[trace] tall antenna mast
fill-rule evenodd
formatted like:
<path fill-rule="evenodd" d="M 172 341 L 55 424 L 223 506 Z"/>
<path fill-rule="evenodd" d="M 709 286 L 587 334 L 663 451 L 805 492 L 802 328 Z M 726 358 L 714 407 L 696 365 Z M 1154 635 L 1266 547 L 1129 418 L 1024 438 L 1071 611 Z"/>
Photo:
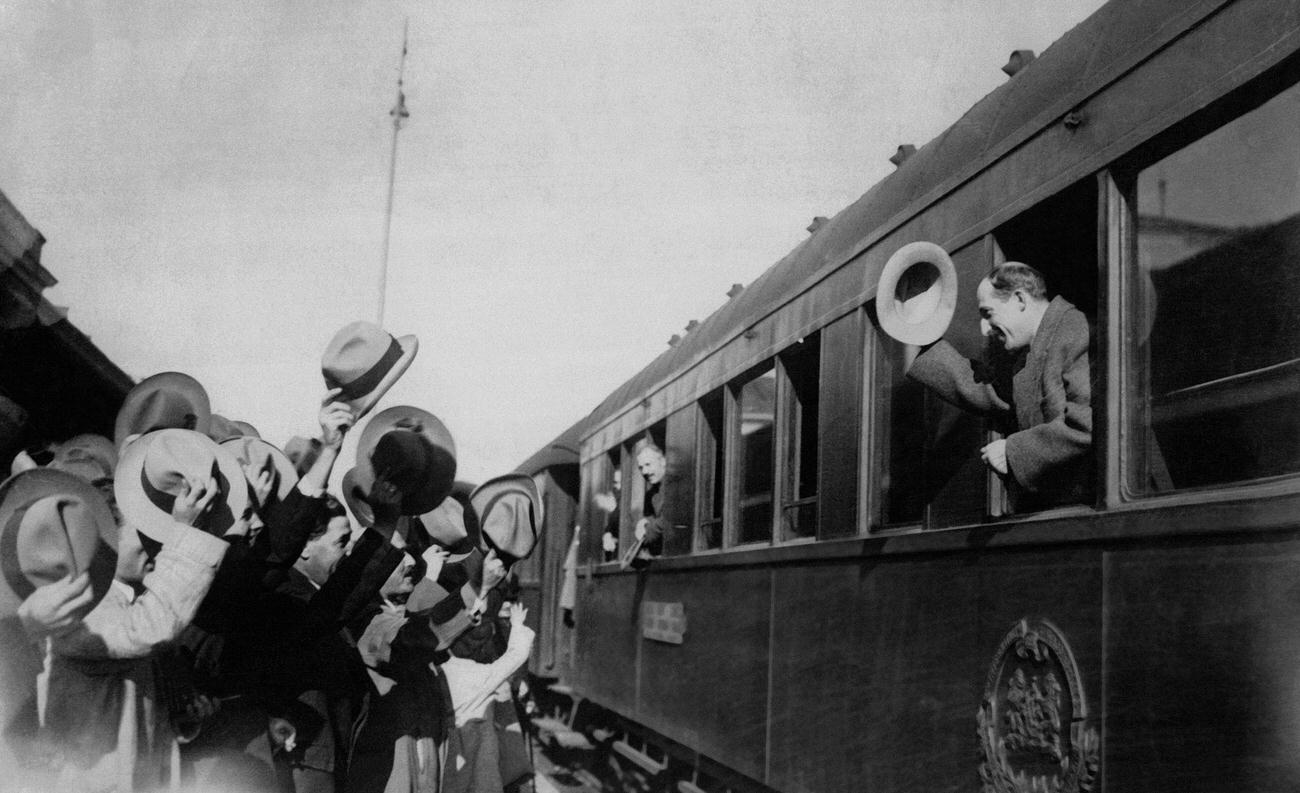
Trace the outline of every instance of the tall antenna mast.
<path fill-rule="evenodd" d="M 393 120 L 393 132 L 385 223 L 381 264 L 379 273 L 377 323 L 382 327 L 384 320 L 387 273 L 395 178 L 398 133 L 404 120 L 410 116 L 406 106 L 403 88 L 404 68 L 407 51 L 407 32 L 410 18 L 404 21 L 403 42 L 399 65 L 399 74 L 396 103 L 390 113 Z"/>

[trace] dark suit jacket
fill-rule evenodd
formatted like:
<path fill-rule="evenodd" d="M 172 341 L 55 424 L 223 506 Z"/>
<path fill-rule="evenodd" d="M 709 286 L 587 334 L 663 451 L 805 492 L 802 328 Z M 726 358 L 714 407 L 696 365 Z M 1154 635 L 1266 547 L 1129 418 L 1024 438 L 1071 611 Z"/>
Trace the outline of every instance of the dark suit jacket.
<path fill-rule="evenodd" d="M 1008 487 L 1019 510 L 1091 501 L 1093 478 L 1090 352 L 1090 334 L 1087 320 L 1079 310 L 1059 296 L 1051 301 L 1027 352 L 1013 366 L 996 369 L 966 359 L 949 344 L 941 340 L 918 357 L 907 375 L 933 389 L 940 397 L 963 408 L 995 419 L 1005 432 L 1009 477 Z"/>

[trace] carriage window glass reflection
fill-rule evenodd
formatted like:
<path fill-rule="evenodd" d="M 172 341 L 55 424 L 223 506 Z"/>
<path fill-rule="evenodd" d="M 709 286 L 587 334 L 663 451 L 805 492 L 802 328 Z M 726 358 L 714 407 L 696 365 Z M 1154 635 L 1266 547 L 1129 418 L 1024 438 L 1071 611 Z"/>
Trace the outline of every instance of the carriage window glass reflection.
<path fill-rule="evenodd" d="M 772 537 L 773 515 L 772 509 L 773 489 L 773 440 L 776 375 L 770 364 L 766 370 L 745 382 L 738 388 L 737 407 L 739 426 L 735 463 L 737 470 L 739 515 L 737 541 L 743 543 L 770 541 Z"/>
<path fill-rule="evenodd" d="M 699 401 L 701 421 L 699 431 L 699 518 L 700 534 L 697 547 L 704 549 L 716 549 L 722 547 L 723 533 L 723 512 L 725 501 L 725 465 L 724 400 L 722 391 L 718 391 Z"/>
<path fill-rule="evenodd" d="M 1300 323 L 1295 312 L 1300 300 L 1300 106 L 1300 87 L 1294 86 L 1254 110 L 1139 172 L 1135 191 L 1137 266 L 1132 272 L 1126 336 L 1131 346 L 1127 389 L 1129 418 L 1134 444 L 1128 468 L 1129 485 L 1138 492 L 1154 492 L 1248 480 L 1300 471 Z"/>
<path fill-rule="evenodd" d="M 819 403 L 818 399 L 820 346 L 818 335 L 806 337 L 780 357 L 786 385 L 780 411 L 783 436 L 782 481 L 782 539 L 816 536 L 817 522 L 818 436 Z"/>

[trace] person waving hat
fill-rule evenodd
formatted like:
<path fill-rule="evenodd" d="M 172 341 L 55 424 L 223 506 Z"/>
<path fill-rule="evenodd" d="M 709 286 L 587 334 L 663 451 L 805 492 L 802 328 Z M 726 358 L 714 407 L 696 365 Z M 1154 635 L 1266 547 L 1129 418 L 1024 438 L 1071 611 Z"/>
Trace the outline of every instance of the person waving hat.
<path fill-rule="evenodd" d="M 265 496 L 255 500 L 254 507 L 259 513 L 283 501 L 297 483 L 299 477 L 292 462 L 285 453 L 270 443 L 251 436 L 241 436 L 222 441 L 219 446 L 231 454 L 239 461 L 249 485 L 254 488 L 259 477 L 265 476 L 270 490 Z"/>
<path fill-rule="evenodd" d="M 529 555 L 537 543 L 539 527 L 543 520 L 543 507 L 539 492 L 532 478 L 523 474 L 508 474 L 488 480 L 475 489 L 469 499 L 480 523 L 481 546 L 484 551 L 495 550 L 507 567 Z"/>
<path fill-rule="evenodd" d="M 171 514 L 176 498 L 196 487 L 206 487 L 214 481 L 218 492 L 206 513 L 196 520 L 195 527 L 220 538 L 243 517 L 250 506 L 249 490 L 242 467 L 236 458 L 205 435 L 196 431 L 177 429 L 165 429 L 149 433 L 127 446 L 118 465 L 114 484 L 118 507 L 127 523 L 155 542 L 165 544 L 176 532 L 178 525 Z"/>
<path fill-rule="evenodd" d="M 149 377 L 137 384 L 127 395 L 116 417 L 113 440 L 120 451 L 131 438 L 159 429 L 172 428 L 195 430 L 204 433 L 208 432 L 211 416 L 209 397 L 201 384 L 191 376 L 177 372 L 162 372 Z"/>
<path fill-rule="evenodd" d="M 456 451 L 453 438 L 442 421 L 429 412 L 411 406 L 395 406 L 376 414 L 362 431 L 358 444 L 351 486 L 363 500 L 369 493 L 377 476 L 382 475 L 402 494 L 400 511 L 404 515 L 418 515 L 432 511 L 451 493 L 456 471 Z"/>
<path fill-rule="evenodd" d="M 0 484 L 0 596 L 0 614 L 13 614 L 18 605 L 38 588 L 84 572 L 89 574 L 94 603 L 106 593 L 113 579 L 119 530 L 106 501 L 96 489 L 79 477 L 66 472 L 38 467 L 19 473 Z"/>
<path fill-rule="evenodd" d="M 362 320 L 350 324 L 339 330 L 329 343 L 322 357 L 321 369 L 327 389 L 341 389 L 337 398 L 352 407 L 358 420 L 372 409 L 379 400 L 409 367 L 418 350 L 418 338 L 412 335 L 395 338 L 377 325 Z"/>

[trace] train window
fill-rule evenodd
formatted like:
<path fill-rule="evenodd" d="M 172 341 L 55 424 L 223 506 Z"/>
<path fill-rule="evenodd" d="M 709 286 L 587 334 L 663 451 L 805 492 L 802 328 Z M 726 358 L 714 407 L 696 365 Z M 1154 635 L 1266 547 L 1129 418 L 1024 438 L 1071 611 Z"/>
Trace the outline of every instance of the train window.
<path fill-rule="evenodd" d="M 611 561 L 616 558 L 620 537 L 620 516 L 623 510 L 621 449 L 616 447 L 597 460 L 601 463 L 596 472 L 595 494 L 593 501 L 595 508 L 593 516 L 602 527 L 601 548 L 601 556 L 604 561 Z"/>
<path fill-rule="evenodd" d="M 1124 336 L 1128 344 L 1124 391 L 1129 442 L 1125 467 L 1128 492 L 1138 495 L 1251 480 L 1300 472 L 1300 325 L 1295 308 L 1300 302 L 1300 109 L 1300 87 L 1293 86 L 1214 131 L 1142 168 L 1122 189 L 1128 197 L 1134 233 L 1129 246 L 1136 264 L 1127 271 Z"/>
<path fill-rule="evenodd" d="M 699 415 L 697 448 L 698 516 L 697 523 L 699 530 L 695 547 L 702 550 L 721 549 L 723 540 L 723 522 L 725 498 L 725 399 L 723 390 L 718 390 L 700 400 L 698 404 Z"/>
<path fill-rule="evenodd" d="M 812 335 L 801 340 L 779 356 L 780 384 L 780 417 L 781 431 L 779 438 L 781 467 L 781 538 L 785 540 L 815 536 L 817 531 L 818 446 L 820 345 L 818 335 Z"/>
<path fill-rule="evenodd" d="M 732 461 L 737 502 L 736 541 L 740 544 L 771 541 L 773 525 L 773 477 L 776 375 L 772 362 L 768 363 L 735 386 L 735 397 L 737 426 L 735 449 Z"/>

